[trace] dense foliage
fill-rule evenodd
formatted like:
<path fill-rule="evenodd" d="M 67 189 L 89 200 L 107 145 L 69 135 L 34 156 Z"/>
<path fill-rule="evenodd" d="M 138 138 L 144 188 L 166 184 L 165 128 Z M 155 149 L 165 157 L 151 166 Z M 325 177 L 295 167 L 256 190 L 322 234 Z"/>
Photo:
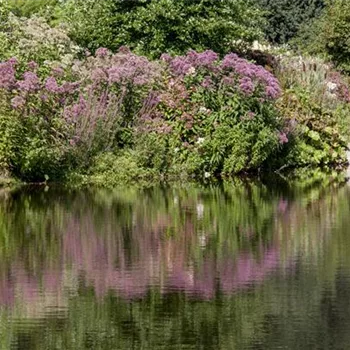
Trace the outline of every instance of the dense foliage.
<path fill-rule="evenodd" d="M 52 11 L 53 8 L 59 4 L 60 0 L 8 0 L 8 5 L 12 12 L 18 16 L 23 17 L 29 17 L 34 14 L 40 13 L 44 13 L 47 11 Z"/>
<path fill-rule="evenodd" d="M 185 56 L 173 57 L 163 55 L 163 65 L 135 55 L 123 47 L 116 55 L 103 48 L 96 51 L 96 55 L 75 63 L 70 70 L 59 67 L 53 68 L 50 75 L 44 79 L 37 75 L 38 65 L 33 61 L 28 64 L 27 72 L 22 73 L 17 70 L 17 60 L 11 59 L 0 64 L 1 77 L 0 86 L 2 91 L 4 135 L 9 135 L 5 142 L 10 142 L 11 138 L 24 136 L 20 152 L 10 153 L 11 147 L 5 147 L 2 157 L 17 176 L 27 179 L 38 180 L 58 175 L 65 166 L 88 166 L 92 157 L 102 152 L 120 150 L 136 147 L 140 163 L 146 168 L 153 168 L 160 173 L 165 173 L 171 168 L 186 165 L 188 174 L 230 174 L 259 168 L 277 148 L 279 139 L 281 144 L 288 142 L 273 104 L 281 92 L 277 79 L 262 67 L 254 65 L 234 54 L 226 55 L 221 62 L 214 51 L 199 53 L 191 51 Z M 10 122 L 6 122 L 6 115 L 11 115 Z"/>
<path fill-rule="evenodd" d="M 258 8 L 256 2 L 236 0 L 191 2 L 166 0 L 156 1 L 90 1 L 70 0 L 62 2 L 43 1 L 35 5 L 18 1 L 0 2 L 0 157 L 1 175 L 10 175 L 26 181 L 40 181 L 69 179 L 111 185 L 127 181 L 187 177 L 204 178 L 304 166 L 341 166 L 345 163 L 348 139 L 350 95 L 348 79 L 323 60 L 286 52 L 281 55 L 265 45 L 266 52 L 254 51 L 250 44 L 262 34 L 264 11 Z M 336 29 L 346 22 L 346 3 L 338 0 L 333 8 L 328 5 L 314 26 L 328 23 L 330 16 L 334 19 L 333 29 L 323 32 L 317 44 L 333 35 L 323 52 L 346 70 L 346 43 Z M 264 10 L 275 7 L 296 21 L 282 20 L 286 24 L 291 23 L 292 27 L 267 34 L 274 41 L 284 41 L 294 36 L 297 29 L 318 13 L 323 3 L 317 1 L 291 2 L 289 7 L 283 7 L 281 2 L 265 2 Z M 52 22 L 52 13 L 60 15 Z M 273 19 L 268 17 L 269 26 L 273 25 Z"/>
<path fill-rule="evenodd" d="M 279 60 L 279 66 L 276 73 L 284 89 L 283 97 L 278 101 L 278 107 L 285 120 L 295 120 L 294 139 L 290 146 L 289 153 L 284 160 L 286 165 L 292 166 L 309 165 L 317 166 L 344 162 L 346 157 L 345 152 L 349 141 L 347 137 L 349 128 L 349 120 L 347 116 L 350 111 L 350 96 L 347 79 L 343 77 L 329 65 L 318 59 L 286 56 Z"/>
<path fill-rule="evenodd" d="M 324 5 L 324 0 L 256 0 L 262 9 L 266 11 L 267 25 L 265 31 L 267 39 L 275 43 L 285 43 L 295 37 L 301 27 L 308 25 L 315 17 L 319 16 Z"/>
<path fill-rule="evenodd" d="M 325 9 L 319 19 L 314 22 L 312 27 L 302 32 L 298 44 L 305 50 L 315 54 L 320 54 L 337 64 L 340 68 L 348 73 L 350 72 L 350 3 L 345 0 L 329 0 Z"/>
<path fill-rule="evenodd" d="M 64 18 L 69 25 L 71 36 L 79 44 L 88 48 L 93 51 L 102 46 L 114 50 L 118 49 L 121 45 L 127 45 L 136 53 L 149 56 L 153 58 L 158 57 L 164 52 L 179 54 L 185 53 L 190 49 L 201 50 L 212 49 L 220 53 L 228 53 L 233 49 L 250 43 L 254 40 L 261 37 L 261 29 L 262 20 L 261 11 L 254 6 L 251 1 L 239 0 L 227 0 L 223 1 L 211 0 L 200 1 L 172 0 L 131 1 L 113 0 L 70 0 L 64 6 Z"/>
<path fill-rule="evenodd" d="M 276 151 L 279 143 L 283 144 L 286 138 L 273 103 L 280 94 L 280 87 L 276 78 L 262 67 L 250 63 L 234 54 L 228 54 L 219 62 L 217 54 L 212 51 L 197 53 L 191 50 L 187 55 L 178 57 L 162 56 L 170 72 L 167 85 L 158 97 L 159 104 L 155 111 L 147 114 L 144 126 L 149 132 L 143 141 L 150 145 L 158 139 L 157 148 L 161 143 L 165 148 L 161 153 L 156 148 L 153 153 L 144 152 L 144 162 L 148 164 L 159 157 L 159 153 L 163 155 L 170 152 L 167 158 L 172 163 L 184 163 L 191 174 L 229 174 L 256 169 L 262 166 L 272 153 Z M 150 148 L 142 145 L 141 149 L 150 150 Z"/>

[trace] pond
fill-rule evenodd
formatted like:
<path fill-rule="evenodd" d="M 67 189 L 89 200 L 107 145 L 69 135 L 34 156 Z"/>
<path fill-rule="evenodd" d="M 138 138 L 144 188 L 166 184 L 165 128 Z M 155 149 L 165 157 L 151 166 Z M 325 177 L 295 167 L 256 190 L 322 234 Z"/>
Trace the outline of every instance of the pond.
<path fill-rule="evenodd" d="M 94 188 L 78 190 L 55 187 L 28 187 L 0 192 L 0 349 L 98 349 L 244 349 L 348 349 L 350 342 L 350 185 L 330 176 L 321 180 L 290 183 L 280 180 L 251 181 L 239 180 L 208 186 L 191 185 L 147 188 L 98 189 Z"/>

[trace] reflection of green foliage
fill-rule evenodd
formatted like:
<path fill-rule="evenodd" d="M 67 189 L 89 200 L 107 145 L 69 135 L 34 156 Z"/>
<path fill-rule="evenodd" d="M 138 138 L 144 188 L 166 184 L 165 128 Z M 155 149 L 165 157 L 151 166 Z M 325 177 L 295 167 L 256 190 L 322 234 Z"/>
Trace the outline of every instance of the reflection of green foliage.
<path fill-rule="evenodd" d="M 274 245 L 279 249 L 281 267 L 296 263 L 319 267 L 314 271 L 307 271 L 302 268 L 296 269 L 298 284 L 288 274 L 271 277 L 247 293 L 243 291 L 233 295 L 223 295 L 219 288 L 210 300 L 197 301 L 181 293 L 161 294 L 157 287 L 150 287 L 146 297 L 129 302 L 117 295 L 106 293 L 97 302 L 94 288 L 88 282 L 69 282 L 61 295 L 68 310 L 59 320 L 53 315 L 24 327 L 22 323 L 11 323 L 11 318 L 31 317 L 24 314 L 27 306 L 18 296 L 11 310 L 0 309 L 1 343 L 2 349 L 10 349 L 10 343 L 19 341 L 25 332 L 32 345 L 27 349 L 125 349 L 134 348 L 155 349 L 172 348 L 195 349 L 200 344 L 207 349 L 244 349 L 262 343 L 267 350 L 277 341 L 292 348 L 299 343 L 291 329 L 292 325 L 303 334 L 325 331 L 324 325 L 308 322 L 308 315 L 315 311 L 314 306 L 333 302 L 322 294 L 324 282 L 330 286 L 329 294 L 339 289 L 336 279 L 340 258 L 344 266 L 350 266 L 347 252 L 349 219 L 349 188 L 340 186 L 343 180 L 334 173 L 325 175 L 318 171 L 295 174 L 292 180 L 271 177 L 261 182 L 244 179 L 205 186 L 183 186 L 144 188 L 66 190 L 58 188 L 14 190 L 0 193 L 0 287 L 15 262 L 22 262 L 28 274 L 39 277 L 47 266 L 65 270 L 65 278 L 69 280 L 70 262 L 65 261 L 62 240 L 80 231 L 86 251 L 102 240 L 116 250 L 121 244 L 129 259 L 142 262 L 143 244 L 159 236 L 162 243 L 172 245 L 183 252 L 188 264 L 199 267 L 209 256 L 218 264 L 227 258 L 234 259 L 244 252 L 252 252 L 258 261 L 263 254 L 262 247 Z M 34 308 L 46 309 L 38 300 Z M 203 234 L 206 238 L 205 245 L 199 243 Z M 322 319 L 322 315 L 316 314 L 315 319 Z M 162 276 L 164 267 L 158 266 Z M 343 334 L 341 342 L 348 338 Z M 300 262 L 294 262 L 298 255 Z"/>

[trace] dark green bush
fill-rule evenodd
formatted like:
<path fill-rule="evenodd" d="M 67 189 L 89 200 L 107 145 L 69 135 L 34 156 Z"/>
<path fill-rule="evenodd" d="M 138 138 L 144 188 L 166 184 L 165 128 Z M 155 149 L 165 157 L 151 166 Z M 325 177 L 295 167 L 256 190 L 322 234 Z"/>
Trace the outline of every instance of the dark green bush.
<path fill-rule="evenodd" d="M 324 5 L 324 0 L 256 0 L 257 2 L 266 13 L 267 24 L 265 28 L 265 33 L 268 40 L 274 43 L 285 43 L 295 37 L 301 27 L 307 24 L 312 20 L 319 15 Z"/>
<path fill-rule="evenodd" d="M 326 0 L 326 6 L 321 15 L 311 23 L 313 25 L 303 26 L 298 36 L 293 42 L 294 46 L 295 46 L 302 51 L 314 55 L 322 56 L 329 61 L 337 65 L 338 68 L 349 74 L 350 72 L 350 5 L 349 1 L 343 0 Z"/>

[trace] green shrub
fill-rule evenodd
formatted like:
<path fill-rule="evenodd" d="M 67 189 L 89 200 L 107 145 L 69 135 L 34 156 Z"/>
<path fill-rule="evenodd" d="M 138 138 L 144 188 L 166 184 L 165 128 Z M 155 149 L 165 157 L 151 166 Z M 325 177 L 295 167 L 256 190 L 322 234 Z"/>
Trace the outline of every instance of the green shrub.
<path fill-rule="evenodd" d="M 11 173 L 26 181 L 42 181 L 47 178 L 54 179 L 62 179 L 67 171 L 85 169 L 91 166 L 92 159 L 101 153 L 132 147 L 134 142 L 134 134 L 142 111 L 147 109 L 147 104 L 157 87 L 157 82 L 161 77 L 161 66 L 128 51 L 119 52 L 113 55 L 106 49 L 102 48 L 96 51 L 96 56 L 91 56 L 81 61 L 75 61 L 75 65 L 66 70 L 59 66 L 51 70 L 48 77 L 38 74 L 42 66 L 33 61 L 28 64 L 25 73 L 20 72 L 22 67 L 15 58 L 0 63 L 0 110 L 3 115 L 10 115 L 15 117 L 23 134 L 22 140 L 17 143 L 20 147 L 18 151 L 10 153 L 9 150 L 2 158 L 11 165 Z M 11 131 L 12 124 L 10 119 L 4 121 L 4 128 Z"/>
<path fill-rule="evenodd" d="M 137 1 L 91 0 L 70 0 L 63 7 L 64 19 L 70 27 L 71 37 L 80 45 L 93 51 L 100 47 L 106 47 L 114 51 L 122 45 L 127 45 L 136 53 L 152 57 L 158 57 L 164 52 L 179 54 L 186 53 L 189 49 L 202 50 L 210 48 L 221 53 L 225 53 L 261 37 L 262 16 L 260 11 L 250 1 L 236 0 L 227 0 L 223 1 L 211 0 L 189 2 L 185 0 L 153 0 L 149 1 L 141 0 Z"/>
<path fill-rule="evenodd" d="M 13 115 L 7 114 L 5 115 L 0 115 L 0 174 L 10 173 L 13 167 L 18 163 L 18 159 L 20 158 L 21 146 L 23 143 L 24 132 L 17 117 Z"/>
<path fill-rule="evenodd" d="M 294 126 L 294 137 L 283 157 L 279 160 L 281 166 L 303 167 L 304 166 L 343 166 L 346 162 L 347 139 L 340 132 L 338 124 L 338 114 L 337 110 L 331 110 L 314 103 L 309 95 L 303 90 L 287 90 L 279 102 L 279 109 L 286 119 L 289 119 Z"/>
<path fill-rule="evenodd" d="M 293 130 L 293 138 L 279 159 L 280 165 L 301 166 L 339 166 L 346 163 L 346 153 L 349 131 L 349 122 L 350 98 L 348 78 L 340 74 L 331 65 L 316 57 L 309 57 L 285 55 L 279 58 L 276 73 L 283 88 L 284 92 L 277 105 L 280 113 Z"/>
<path fill-rule="evenodd" d="M 0 117 L 0 168 L 9 174 L 26 181 L 43 181 L 49 179 L 55 179 L 62 178 L 67 170 L 65 163 L 65 154 L 64 149 L 61 143 L 52 139 L 47 129 L 38 127 L 39 120 L 33 117 L 23 120 L 22 116 L 7 110 L 6 114 Z"/>
<path fill-rule="evenodd" d="M 138 182 L 154 180 L 156 177 L 156 173 L 149 169 L 142 167 L 137 161 L 137 155 L 133 152 L 121 152 L 116 154 L 112 153 L 105 153 L 96 157 L 87 177 L 87 182 L 97 185 L 104 186 L 114 186 L 122 184 L 126 184 L 134 182 Z"/>

